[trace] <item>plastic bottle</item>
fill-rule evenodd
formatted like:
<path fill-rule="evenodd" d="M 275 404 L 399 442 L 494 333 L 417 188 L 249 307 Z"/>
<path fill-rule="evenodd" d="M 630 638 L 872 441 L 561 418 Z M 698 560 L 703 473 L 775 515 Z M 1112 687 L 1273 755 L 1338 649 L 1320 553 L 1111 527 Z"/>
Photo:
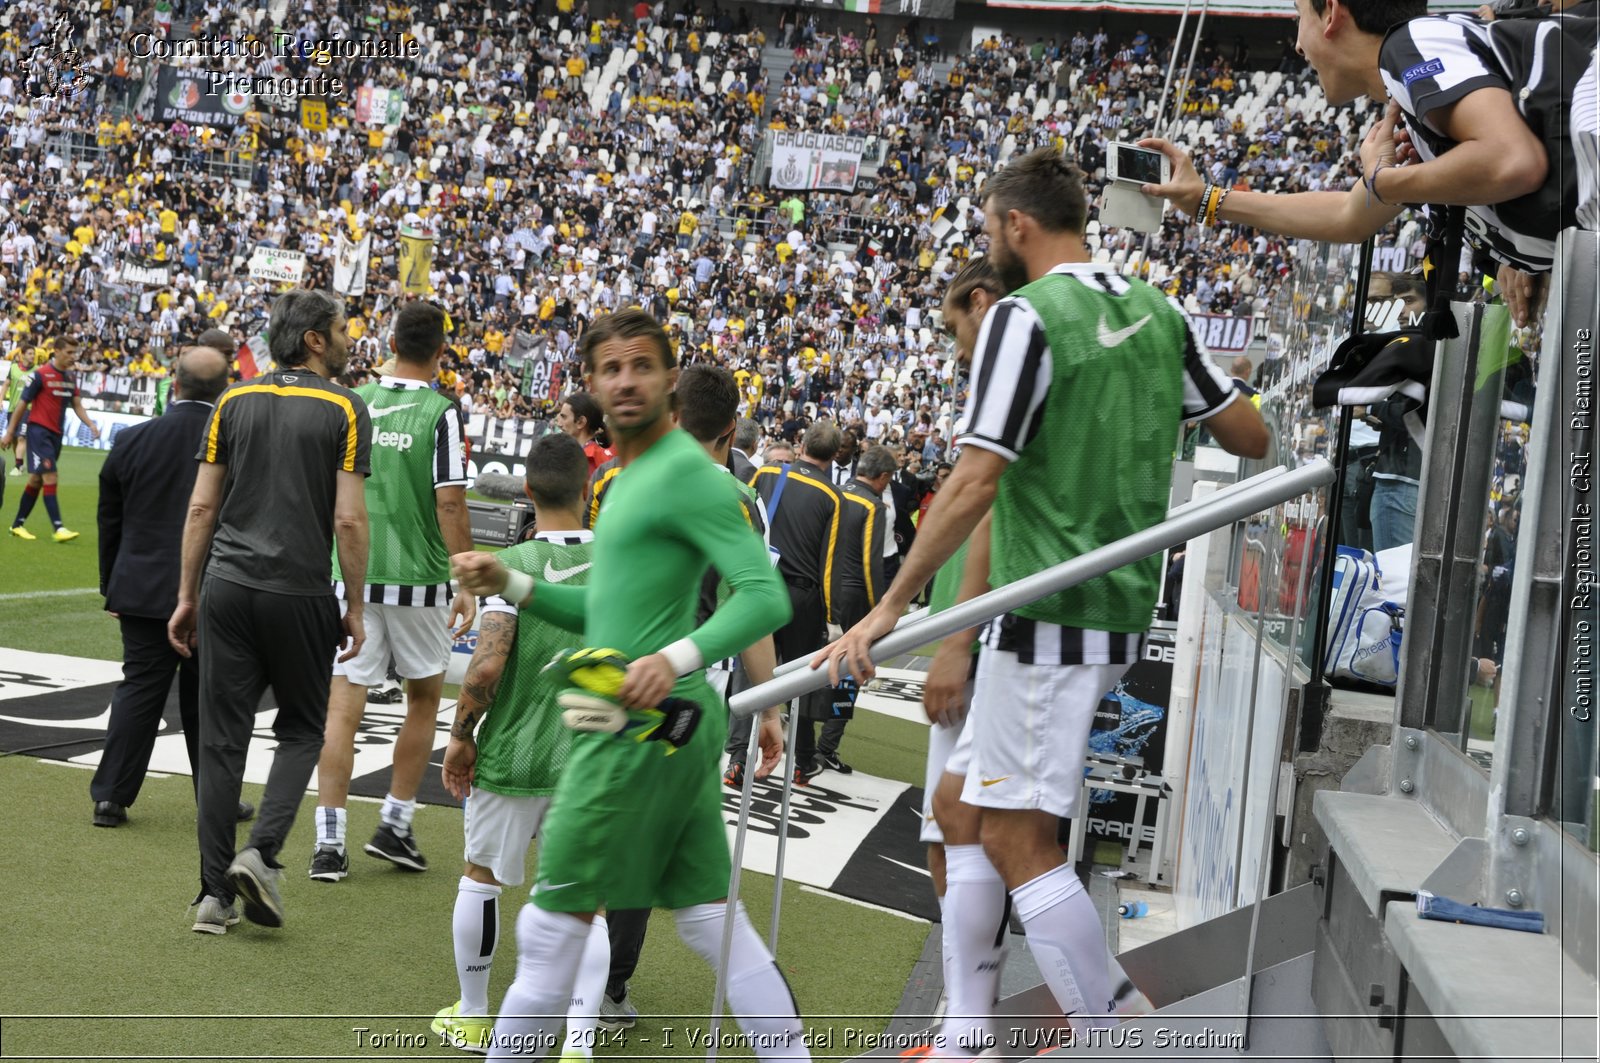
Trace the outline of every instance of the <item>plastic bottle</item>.
<path fill-rule="evenodd" d="M 1148 913 L 1148 906 L 1146 902 L 1138 901 L 1118 905 L 1118 915 L 1124 919 L 1135 919 L 1145 917 Z"/>

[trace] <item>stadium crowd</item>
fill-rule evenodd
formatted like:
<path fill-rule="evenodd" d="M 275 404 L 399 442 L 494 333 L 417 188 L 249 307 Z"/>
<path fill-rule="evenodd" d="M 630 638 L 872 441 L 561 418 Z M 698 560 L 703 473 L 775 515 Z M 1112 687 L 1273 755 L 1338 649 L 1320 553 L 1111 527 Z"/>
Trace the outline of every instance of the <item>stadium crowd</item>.
<path fill-rule="evenodd" d="M 873 20 L 786 12 L 771 35 L 752 23 L 751 10 L 685 5 L 424 6 L 309 3 L 296 41 L 417 34 L 418 61 L 335 59 L 345 83 L 403 91 L 405 118 L 383 127 L 358 121 L 354 92 L 330 99 L 326 130 L 305 129 L 298 107 L 258 106 L 235 130 L 156 121 L 148 83 L 163 54 L 182 67 L 228 66 L 255 75 L 302 76 L 317 66 L 292 54 L 253 65 L 184 53 L 183 41 L 271 37 L 266 11 L 180 1 L 137 10 L 125 5 L 75 32 L 88 80 L 80 92 L 32 98 L 27 59 L 56 38 L 53 5 L 14 4 L 0 42 L 0 103 L 12 131 L 0 181 L 0 263 L 10 355 L 25 366 L 43 357 L 54 321 L 92 338 L 88 369 L 160 377 L 180 340 L 219 325 L 241 342 L 261 332 L 276 285 L 251 279 L 245 263 L 258 245 L 305 251 L 308 286 L 328 286 L 338 236 L 373 238 L 366 294 L 350 299 L 354 383 L 386 357 L 389 322 L 401 301 L 396 236 L 403 225 L 435 234 L 430 285 L 454 323 L 439 385 L 460 396 L 469 415 L 548 419 L 576 370 L 576 342 L 595 313 L 636 302 L 667 321 L 681 362 L 710 359 L 738 370 L 748 415 L 790 437 L 824 411 L 871 439 L 926 448 L 936 428 L 948 439 L 957 396 L 940 337 L 939 298 L 981 225 L 974 194 L 991 167 L 1041 144 L 1060 143 L 1084 165 L 1096 196 L 1107 143 L 1148 133 L 1167 61 L 1166 43 L 1141 32 L 1125 41 L 1088 28 L 1031 44 L 995 37 L 947 62 L 948 45 L 913 22 L 882 38 Z M 1316 83 L 1298 70 L 1249 73 L 1246 48 L 1204 44 L 1181 110 L 1199 162 L 1220 180 L 1289 191 L 1343 184 L 1360 116 L 1324 119 Z M 1293 260 L 1292 242 L 1239 227 L 1196 228 L 1174 212 L 1147 249 L 1142 235 L 1092 226 L 1103 259 L 1156 280 L 1196 311 L 1261 317 Z M 752 150 L 764 128 L 871 134 L 867 154 L 883 162 L 850 193 L 782 193 L 751 182 Z M 110 282 L 125 265 L 167 268 L 167 285 Z M 529 379 L 541 360 L 557 370 Z"/>

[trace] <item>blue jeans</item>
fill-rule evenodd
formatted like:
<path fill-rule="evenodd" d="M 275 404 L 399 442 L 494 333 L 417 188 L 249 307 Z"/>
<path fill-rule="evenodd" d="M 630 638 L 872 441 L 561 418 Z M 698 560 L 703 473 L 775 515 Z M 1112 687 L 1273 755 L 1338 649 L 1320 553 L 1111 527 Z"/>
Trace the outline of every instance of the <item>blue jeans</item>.
<path fill-rule="evenodd" d="M 1370 510 L 1374 553 L 1412 542 L 1415 536 L 1418 485 L 1410 482 L 1375 476 Z"/>

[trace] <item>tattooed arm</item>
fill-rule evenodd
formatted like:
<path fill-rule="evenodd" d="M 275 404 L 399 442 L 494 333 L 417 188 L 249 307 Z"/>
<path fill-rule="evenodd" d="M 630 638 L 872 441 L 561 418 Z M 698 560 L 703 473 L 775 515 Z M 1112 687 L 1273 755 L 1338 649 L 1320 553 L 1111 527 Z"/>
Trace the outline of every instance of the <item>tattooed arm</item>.
<path fill-rule="evenodd" d="M 482 611 L 477 644 L 460 691 L 449 743 L 442 765 L 442 780 L 445 787 L 456 798 L 464 800 L 471 790 L 477 755 L 475 731 L 494 701 L 505 665 L 513 645 L 517 626 L 517 613 L 498 609 Z"/>

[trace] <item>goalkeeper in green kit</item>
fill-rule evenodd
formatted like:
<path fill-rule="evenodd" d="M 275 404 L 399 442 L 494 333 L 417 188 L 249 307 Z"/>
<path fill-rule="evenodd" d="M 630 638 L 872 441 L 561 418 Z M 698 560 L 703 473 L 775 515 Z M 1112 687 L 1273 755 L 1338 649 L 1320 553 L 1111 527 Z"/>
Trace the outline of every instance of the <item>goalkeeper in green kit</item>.
<path fill-rule="evenodd" d="M 593 545 L 593 566 L 587 586 L 565 586 L 509 571 L 492 554 L 468 553 L 453 558 L 455 576 L 470 593 L 500 596 L 531 615 L 580 633 L 593 665 L 573 672 L 584 709 L 566 714 L 577 729 L 545 823 L 536 886 L 517 923 L 518 971 L 493 1031 L 490 1058 L 542 1057 L 556 1042 L 594 915 L 603 908 L 672 908 L 685 943 L 713 964 L 721 945 L 730 861 L 722 815 L 720 764 L 727 709 L 704 679 L 703 666 L 735 654 L 789 620 L 789 597 L 760 538 L 751 534 L 734 485 L 690 435 L 672 427 L 672 393 L 677 373 L 666 333 L 650 315 L 631 308 L 598 319 L 584 335 L 581 348 L 588 390 L 600 400 L 622 470 L 612 482 Z M 739 905 L 727 973 L 728 1003 L 760 1059 L 809 1059 L 792 995 L 776 964 Z M 697 628 L 694 621 L 701 577 L 713 565 L 733 592 L 727 603 Z M 607 684 L 594 675 L 627 660 L 620 682 Z"/>

